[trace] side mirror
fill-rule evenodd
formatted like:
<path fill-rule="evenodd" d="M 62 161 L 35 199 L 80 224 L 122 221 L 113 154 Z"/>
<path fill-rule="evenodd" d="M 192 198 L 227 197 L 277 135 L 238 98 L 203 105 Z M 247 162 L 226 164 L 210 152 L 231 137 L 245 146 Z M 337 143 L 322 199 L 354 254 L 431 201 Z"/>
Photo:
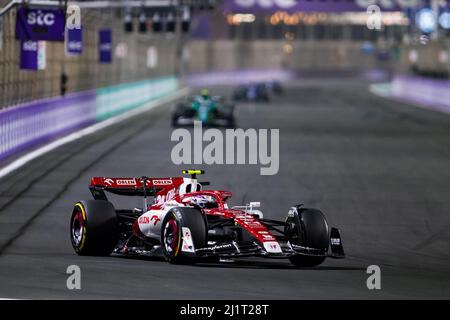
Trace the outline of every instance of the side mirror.
<path fill-rule="evenodd" d="M 260 202 L 250 202 L 249 205 L 251 211 L 252 209 L 253 208 L 258 208 L 262 205 L 261 204 Z"/>

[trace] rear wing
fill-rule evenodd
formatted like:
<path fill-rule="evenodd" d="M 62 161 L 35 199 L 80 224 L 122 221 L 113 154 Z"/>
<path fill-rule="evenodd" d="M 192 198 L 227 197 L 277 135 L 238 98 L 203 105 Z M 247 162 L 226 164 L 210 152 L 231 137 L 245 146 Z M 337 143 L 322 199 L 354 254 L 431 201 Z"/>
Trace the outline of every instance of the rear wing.
<path fill-rule="evenodd" d="M 177 187 L 183 183 L 183 177 L 163 178 L 148 178 L 144 177 L 140 178 L 122 178 L 100 177 L 93 177 L 89 186 L 89 188 L 95 200 L 107 200 L 105 192 L 109 192 L 114 194 L 126 196 L 155 196 L 159 193 L 165 190 L 169 190 Z M 144 186 L 144 180 L 145 182 L 145 189 Z"/>

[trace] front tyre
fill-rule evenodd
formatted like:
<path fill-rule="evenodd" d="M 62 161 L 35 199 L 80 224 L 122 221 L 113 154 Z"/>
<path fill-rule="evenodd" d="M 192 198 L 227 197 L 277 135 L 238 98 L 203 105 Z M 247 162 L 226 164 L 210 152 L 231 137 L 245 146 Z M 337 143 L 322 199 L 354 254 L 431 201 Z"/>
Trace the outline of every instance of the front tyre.
<path fill-rule="evenodd" d="M 170 210 L 164 218 L 161 228 L 161 246 L 164 258 L 169 262 L 174 264 L 189 263 L 193 263 L 196 258 L 195 249 L 205 247 L 207 242 L 207 227 L 206 220 L 201 211 L 197 209 L 188 207 L 178 207 Z"/>
<path fill-rule="evenodd" d="M 113 206 L 110 202 L 101 200 L 84 200 L 75 204 L 70 221 L 70 234 L 72 246 L 77 254 L 81 255 L 104 256 L 110 255 L 114 249 L 118 241 L 118 224 L 116 212 Z"/>
<path fill-rule="evenodd" d="M 294 265 L 298 267 L 306 268 L 310 268 L 315 267 L 323 263 L 325 259 L 325 257 L 321 257 L 305 256 L 297 255 L 289 258 L 290 262 Z"/>
<path fill-rule="evenodd" d="M 322 212 L 316 209 L 298 208 L 297 209 L 298 214 L 288 218 L 286 222 L 292 226 L 292 230 L 289 231 L 291 237 L 290 241 L 294 244 L 306 247 L 317 249 L 325 255 L 327 253 L 329 244 L 329 231 L 327 222 Z M 325 256 L 295 255 L 289 258 L 292 264 L 299 267 L 314 267 L 321 264 L 325 260 Z"/>

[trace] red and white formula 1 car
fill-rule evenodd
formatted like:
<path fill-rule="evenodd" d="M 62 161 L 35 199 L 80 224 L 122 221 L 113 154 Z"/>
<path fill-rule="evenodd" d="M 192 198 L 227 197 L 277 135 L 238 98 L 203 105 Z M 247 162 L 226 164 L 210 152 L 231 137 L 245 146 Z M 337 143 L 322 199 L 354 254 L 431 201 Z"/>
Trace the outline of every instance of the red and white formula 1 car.
<path fill-rule="evenodd" d="M 254 202 L 244 206 L 229 208 L 226 202 L 232 195 L 230 191 L 202 190 L 209 182 L 198 182 L 197 175 L 202 174 L 202 170 L 187 170 L 182 173 L 191 177 L 153 178 L 119 178 L 95 177 L 91 179 L 90 190 L 95 200 L 87 200 L 76 202 L 70 221 L 70 232 L 73 248 L 79 255 L 111 255 L 109 254 L 146 256 L 163 255 L 170 263 L 189 263 L 209 258 L 228 260 L 238 257 L 253 256 L 272 258 L 288 258 L 295 266 L 310 267 L 321 264 L 326 257 L 343 258 L 344 253 L 338 228 L 329 228 L 322 211 L 304 208 L 300 205 L 291 207 L 285 221 L 266 220 L 257 208 L 260 204 Z M 108 201 L 105 191 L 119 195 L 143 197 L 143 209 L 136 208 L 131 210 L 115 209 L 112 203 Z M 148 202 L 148 197 L 153 197 L 152 203 Z"/>

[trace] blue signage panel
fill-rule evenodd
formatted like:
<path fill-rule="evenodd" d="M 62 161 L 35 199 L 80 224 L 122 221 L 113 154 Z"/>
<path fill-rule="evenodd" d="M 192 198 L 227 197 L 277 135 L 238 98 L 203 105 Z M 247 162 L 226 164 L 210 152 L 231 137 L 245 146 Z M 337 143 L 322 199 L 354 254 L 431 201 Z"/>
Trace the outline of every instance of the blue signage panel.
<path fill-rule="evenodd" d="M 78 55 L 82 54 L 83 49 L 82 32 L 82 28 L 80 27 L 81 28 L 66 29 L 66 43 L 65 41 L 66 49 L 66 53 L 69 55 Z"/>
<path fill-rule="evenodd" d="M 57 9 L 35 9 L 22 7 L 17 10 L 16 25 L 16 38 L 22 40 L 30 40 L 37 41 L 41 40 L 50 41 L 64 41 L 64 33 L 65 15 L 63 10 Z"/>
<path fill-rule="evenodd" d="M 111 63 L 112 61 L 112 33 L 110 29 L 101 29 L 103 30 L 99 30 L 99 59 L 100 63 Z"/>
<path fill-rule="evenodd" d="M 45 42 L 41 41 L 25 40 L 27 41 L 21 41 L 20 46 L 20 69 L 25 70 L 40 70 L 45 68 L 46 61 Z"/>

